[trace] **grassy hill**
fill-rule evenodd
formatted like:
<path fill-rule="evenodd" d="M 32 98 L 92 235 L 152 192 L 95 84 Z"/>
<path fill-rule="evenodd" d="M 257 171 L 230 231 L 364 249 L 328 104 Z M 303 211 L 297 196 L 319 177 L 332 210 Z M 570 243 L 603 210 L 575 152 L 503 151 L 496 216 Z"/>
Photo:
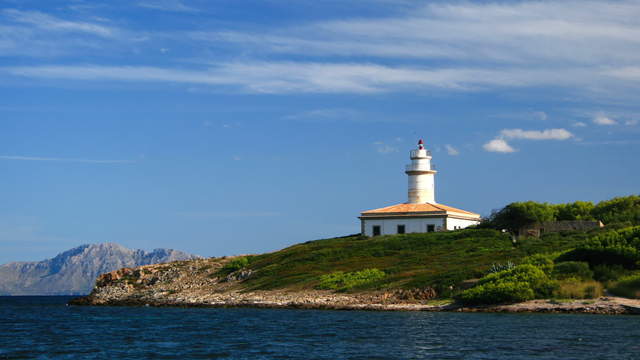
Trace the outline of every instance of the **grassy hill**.
<path fill-rule="evenodd" d="M 338 271 L 351 272 L 374 268 L 383 271 L 387 274 L 384 278 L 354 287 L 352 291 L 383 288 L 411 288 L 431 286 L 443 295 L 450 291 L 451 285 L 456 289 L 464 280 L 482 277 L 495 263 L 519 262 L 529 255 L 562 251 L 572 249 L 598 231 L 587 233 L 579 232 L 547 235 L 540 238 L 529 238 L 513 244 L 509 235 L 490 229 L 468 229 L 448 232 L 383 236 L 370 238 L 353 236 L 312 241 L 296 245 L 271 253 L 249 257 L 245 269 L 250 269 L 255 273 L 243 283 L 247 290 L 267 290 L 285 288 L 298 289 L 310 289 L 319 285 L 321 276 Z"/>

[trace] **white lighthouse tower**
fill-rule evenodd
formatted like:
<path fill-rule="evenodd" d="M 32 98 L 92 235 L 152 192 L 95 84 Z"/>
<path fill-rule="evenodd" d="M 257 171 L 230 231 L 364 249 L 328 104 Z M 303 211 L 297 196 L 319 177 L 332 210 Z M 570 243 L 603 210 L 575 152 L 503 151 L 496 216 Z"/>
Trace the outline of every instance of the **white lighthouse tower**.
<path fill-rule="evenodd" d="M 360 217 L 362 234 L 368 236 L 389 235 L 398 234 L 456 230 L 480 223 L 481 218 L 479 214 L 436 203 L 435 198 L 435 185 L 434 178 L 436 171 L 431 163 L 432 156 L 430 152 L 424 148 L 424 142 L 419 139 L 418 148 L 410 151 L 411 164 L 406 165 L 405 172 L 408 176 L 408 202 L 362 212 Z"/>
<path fill-rule="evenodd" d="M 412 204 L 429 203 L 435 203 L 435 184 L 434 179 L 436 172 L 431 163 L 432 156 L 430 151 L 425 149 L 423 140 L 421 138 L 418 143 L 418 148 L 410 151 L 411 164 L 407 165 L 405 173 L 408 175 L 408 203 Z"/>

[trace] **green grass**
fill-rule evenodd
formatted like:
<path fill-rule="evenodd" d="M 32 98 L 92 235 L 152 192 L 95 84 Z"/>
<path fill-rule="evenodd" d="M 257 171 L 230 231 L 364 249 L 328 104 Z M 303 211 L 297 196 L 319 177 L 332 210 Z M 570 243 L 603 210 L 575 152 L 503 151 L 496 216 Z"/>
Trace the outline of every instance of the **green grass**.
<path fill-rule="evenodd" d="M 493 264 L 511 262 L 520 263 L 524 257 L 535 254 L 570 250 L 589 237 L 584 233 L 550 234 L 541 238 L 530 238 L 519 241 L 514 247 L 509 236 L 490 229 L 469 229 L 457 231 L 436 233 L 408 234 L 368 238 L 356 236 L 319 240 L 298 244 L 276 252 L 254 256 L 247 267 L 255 271 L 254 275 L 243 284 L 247 290 L 292 289 L 311 289 L 319 285 L 320 277 L 337 271 L 352 272 L 373 268 L 383 271 L 387 276 L 357 287 L 353 291 L 382 288 L 411 288 L 433 286 L 441 296 L 447 296 L 451 289 L 455 290 L 463 280 L 483 277 Z"/>

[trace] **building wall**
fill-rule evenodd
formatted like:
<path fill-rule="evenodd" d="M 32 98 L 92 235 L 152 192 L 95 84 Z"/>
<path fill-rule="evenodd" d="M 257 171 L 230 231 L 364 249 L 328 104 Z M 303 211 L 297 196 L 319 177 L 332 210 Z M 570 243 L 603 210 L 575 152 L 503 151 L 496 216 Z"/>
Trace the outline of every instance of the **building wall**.
<path fill-rule="evenodd" d="M 447 230 L 451 230 L 462 229 L 472 225 L 475 225 L 479 223 L 479 220 L 472 220 L 458 219 L 449 217 L 447 220 Z"/>
<path fill-rule="evenodd" d="M 444 228 L 444 217 L 438 218 L 415 218 L 393 219 L 367 219 L 363 220 L 364 224 L 364 232 L 365 236 L 373 236 L 373 226 L 377 225 L 381 227 L 381 235 L 392 235 L 397 234 L 397 225 L 405 225 L 405 233 L 423 233 L 427 232 L 427 225 L 435 225 L 435 231 L 452 230 L 464 228 L 468 226 L 477 224 L 478 221 L 451 218 L 447 218 L 447 229 Z"/>
<path fill-rule="evenodd" d="M 373 236 L 373 226 L 377 225 L 381 226 L 381 235 L 390 235 L 397 234 L 397 225 L 405 225 L 405 233 L 418 233 L 427 232 L 427 225 L 434 225 L 436 231 L 442 231 L 444 224 L 444 218 L 408 218 L 406 219 L 365 219 L 364 224 L 365 236 Z"/>

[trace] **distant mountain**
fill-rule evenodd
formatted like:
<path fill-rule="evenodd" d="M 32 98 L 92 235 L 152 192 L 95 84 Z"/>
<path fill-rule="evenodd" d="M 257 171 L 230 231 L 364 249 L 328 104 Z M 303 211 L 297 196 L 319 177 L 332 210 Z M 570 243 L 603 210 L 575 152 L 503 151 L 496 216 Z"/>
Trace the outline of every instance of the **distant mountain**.
<path fill-rule="evenodd" d="M 156 249 L 150 252 L 129 249 L 114 243 L 104 243 L 83 245 L 61 253 L 53 258 L 37 262 L 16 262 L 0 265 L 0 295 L 69 295 L 88 294 L 93 287 L 96 279 L 99 275 L 125 267 L 135 267 L 144 265 L 200 258 L 198 256 L 171 249 Z"/>

